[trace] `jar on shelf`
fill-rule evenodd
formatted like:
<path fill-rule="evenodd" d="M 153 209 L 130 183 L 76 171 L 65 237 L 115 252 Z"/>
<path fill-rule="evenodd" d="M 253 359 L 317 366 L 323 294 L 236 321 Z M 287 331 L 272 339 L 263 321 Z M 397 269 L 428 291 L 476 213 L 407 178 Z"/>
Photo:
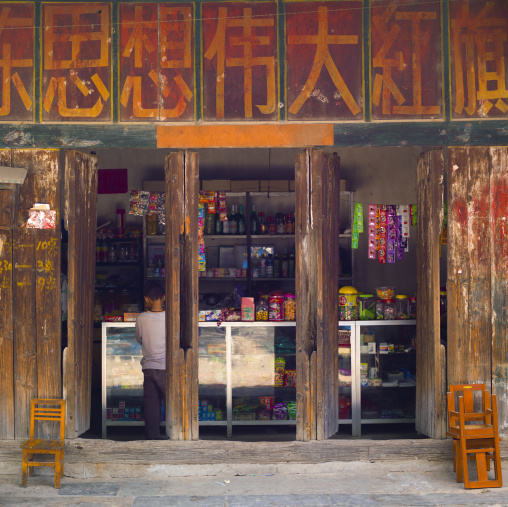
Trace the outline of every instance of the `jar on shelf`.
<path fill-rule="evenodd" d="M 269 321 L 284 321 L 284 297 L 281 293 L 278 293 L 270 295 L 269 300 Z"/>
<path fill-rule="evenodd" d="M 284 321 L 296 321 L 296 307 L 295 294 L 291 293 L 286 293 L 284 296 Z"/>
<path fill-rule="evenodd" d="M 157 235 L 158 233 L 158 218 L 156 213 L 151 212 L 146 215 L 146 234 L 149 235 Z"/>
<path fill-rule="evenodd" d="M 384 318 L 384 304 L 382 299 L 376 299 L 375 302 L 375 318 L 379 320 L 383 320 Z"/>
<path fill-rule="evenodd" d="M 358 292 L 354 287 L 350 286 L 346 286 L 339 289 L 339 320 L 349 321 L 354 320 L 358 320 Z"/>
<path fill-rule="evenodd" d="M 386 299 L 384 300 L 383 301 L 383 316 L 384 320 L 394 320 L 397 318 L 396 305 L 396 300 L 394 299 Z"/>
<path fill-rule="evenodd" d="M 417 316 L 417 302 L 416 297 L 410 297 L 409 300 L 409 318 L 415 320 Z"/>
<path fill-rule="evenodd" d="M 376 300 L 373 294 L 363 294 L 359 296 L 359 316 L 360 320 L 373 320 L 376 318 L 375 305 Z"/>
<path fill-rule="evenodd" d="M 255 312 L 255 320 L 258 321 L 268 321 L 269 319 L 269 313 L 268 296 L 261 296 L 261 297 L 257 304 L 256 303 Z"/>
<path fill-rule="evenodd" d="M 396 318 L 400 320 L 404 320 L 409 319 L 409 301 L 407 295 L 396 295 Z"/>

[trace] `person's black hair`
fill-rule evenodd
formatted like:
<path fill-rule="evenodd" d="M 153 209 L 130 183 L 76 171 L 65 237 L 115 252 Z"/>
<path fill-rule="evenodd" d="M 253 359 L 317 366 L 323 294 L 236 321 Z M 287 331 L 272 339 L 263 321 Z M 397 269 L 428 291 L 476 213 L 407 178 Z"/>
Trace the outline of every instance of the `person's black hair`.
<path fill-rule="evenodd" d="M 144 292 L 144 296 L 152 300 L 152 301 L 164 299 L 163 298 L 165 294 L 165 290 L 164 285 L 154 280 L 149 280 L 145 285 Z"/>

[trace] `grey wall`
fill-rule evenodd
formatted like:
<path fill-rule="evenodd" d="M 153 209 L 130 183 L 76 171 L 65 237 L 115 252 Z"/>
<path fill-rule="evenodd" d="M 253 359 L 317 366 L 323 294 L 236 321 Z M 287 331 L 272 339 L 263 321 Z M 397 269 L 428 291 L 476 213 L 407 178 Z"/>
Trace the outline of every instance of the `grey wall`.
<path fill-rule="evenodd" d="M 417 156 L 424 150 L 414 148 L 339 148 L 326 150 L 337 152 L 341 159 L 341 178 L 350 179 L 355 201 L 366 204 L 416 204 L 416 176 Z M 209 149 L 199 150 L 200 166 L 200 178 L 205 179 L 293 179 L 296 149 Z M 361 235 L 359 248 L 355 253 L 355 284 L 360 292 L 371 292 L 378 285 L 395 285 L 398 293 L 411 295 L 416 292 L 416 228 L 411 227 L 408 252 L 405 259 L 394 264 L 379 265 L 377 261 L 367 259 L 367 232 Z M 143 180 L 164 180 L 164 160 L 168 150 L 123 150 L 97 150 L 100 169 L 127 168 L 129 176 L 129 189 L 141 189 Z M 115 220 L 117 206 L 129 210 L 129 194 L 98 195 L 98 221 Z M 127 224 L 141 225 L 141 219 L 126 215 Z"/>

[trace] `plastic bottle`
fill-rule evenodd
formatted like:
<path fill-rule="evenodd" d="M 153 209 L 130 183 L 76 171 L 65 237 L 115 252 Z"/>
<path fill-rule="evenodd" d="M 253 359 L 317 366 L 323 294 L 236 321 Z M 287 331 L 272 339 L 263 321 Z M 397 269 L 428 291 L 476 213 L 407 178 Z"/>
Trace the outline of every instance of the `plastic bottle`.
<path fill-rule="evenodd" d="M 228 219 L 222 222 L 222 234 L 225 235 L 230 234 L 230 224 L 229 219 L 230 215 L 228 213 L 227 217 Z"/>
<path fill-rule="evenodd" d="M 281 213 L 277 213 L 276 216 L 276 230 L 277 234 L 285 234 L 285 228 L 284 215 Z"/>
<path fill-rule="evenodd" d="M 269 278 L 273 277 L 274 275 L 274 262 L 272 254 L 269 254 L 266 263 L 266 277 Z"/>
<path fill-rule="evenodd" d="M 117 260 L 117 252 L 115 244 L 110 244 L 108 251 L 108 261 L 111 262 L 116 262 Z"/>

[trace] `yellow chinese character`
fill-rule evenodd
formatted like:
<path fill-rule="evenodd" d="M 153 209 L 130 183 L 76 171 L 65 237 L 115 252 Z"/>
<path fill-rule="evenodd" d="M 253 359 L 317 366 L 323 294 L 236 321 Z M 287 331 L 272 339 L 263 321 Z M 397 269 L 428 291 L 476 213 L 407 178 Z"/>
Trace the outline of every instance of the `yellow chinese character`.
<path fill-rule="evenodd" d="M 489 17 L 495 4 L 491 1 L 486 2 L 477 17 L 470 17 L 469 1 L 464 1 L 461 5 L 459 15 L 451 21 L 453 52 L 455 56 L 454 61 L 455 91 L 455 113 L 460 114 L 465 110 L 467 114 L 471 116 L 475 113 L 478 100 L 481 104 L 478 112 L 485 117 L 493 106 L 503 113 L 508 112 L 508 106 L 504 100 L 508 98 L 508 91 L 506 87 L 505 46 L 507 39 L 507 18 Z M 465 102 L 464 81 L 467 88 L 467 106 Z M 463 46 L 465 50 L 465 67 L 463 63 Z"/>
<path fill-rule="evenodd" d="M 329 45 L 348 44 L 358 44 L 358 36 L 354 35 L 329 35 L 328 18 L 328 10 L 326 6 L 322 6 L 318 8 L 318 31 L 317 35 L 290 35 L 288 38 L 288 44 L 303 44 L 316 45 L 316 51 L 312 67 L 308 78 L 303 88 L 293 104 L 289 108 L 290 113 L 296 114 L 311 95 L 315 87 L 323 66 L 327 69 L 332 80 L 336 87 L 352 114 L 355 115 L 360 112 L 360 108 L 353 97 L 335 64 L 329 50 Z"/>
<path fill-rule="evenodd" d="M 256 46 L 269 46 L 271 41 L 269 36 L 258 36 L 253 33 L 256 28 L 274 26 L 274 20 L 270 18 L 252 18 L 252 8 L 243 8 L 243 17 L 227 19 L 227 7 L 220 7 L 219 12 L 217 30 L 211 43 L 204 55 L 208 60 L 217 59 L 216 106 L 216 112 L 217 118 L 224 118 L 224 95 L 225 71 L 226 67 L 244 67 L 244 109 L 246 118 L 252 117 L 252 75 L 253 67 L 260 66 L 266 68 L 267 104 L 255 105 L 262 114 L 270 114 L 275 110 L 276 102 L 275 73 L 275 57 L 257 57 L 253 54 Z M 243 56 L 236 58 L 226 58 L 226 31 L 227 27 L 238 27 L 242 29 L 242 36 L 229 38 L 232 46 L 243 46 Z"/>

